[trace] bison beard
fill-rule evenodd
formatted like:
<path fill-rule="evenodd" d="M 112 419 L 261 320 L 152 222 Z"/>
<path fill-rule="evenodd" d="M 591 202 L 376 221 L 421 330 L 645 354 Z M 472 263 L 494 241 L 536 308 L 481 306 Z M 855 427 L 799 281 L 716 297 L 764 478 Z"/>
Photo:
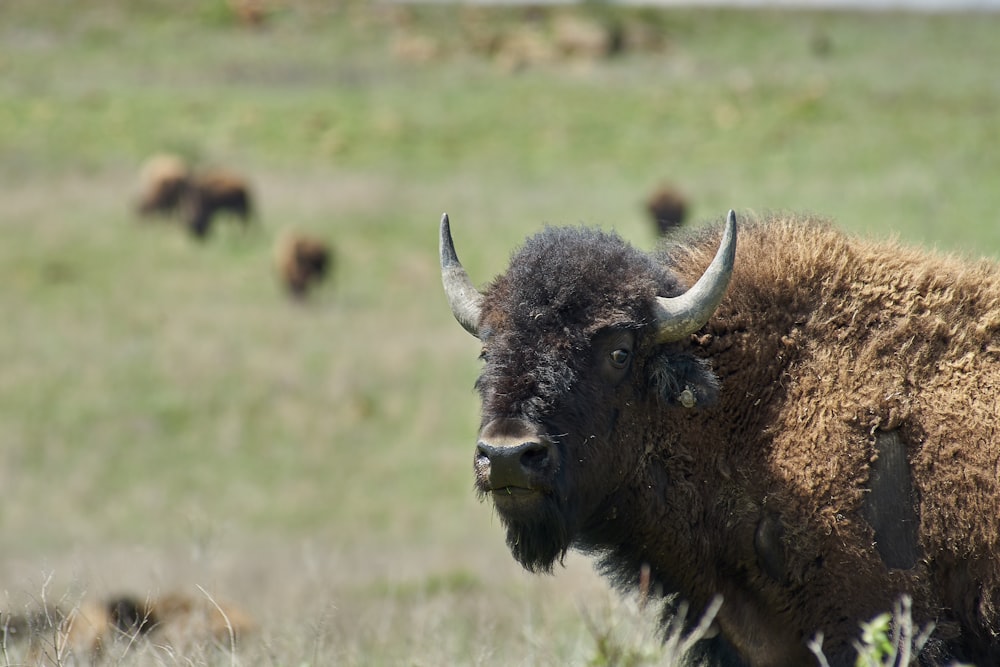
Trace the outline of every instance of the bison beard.
<path fill-rule="evenodd" d="M 556 561 L 561 563 L 570 545 L 571 533 L 564 510 L 556 497 L 547 495 L 534 502 L 528 501 L 532 506 L 521 512 L 504 509 L 508 504 L 502 498 L 497 500 L 496 495 L 505 493 L 501 490 L 492 492 L 498 514 L 507 531 L 506 542 L 513 556 L 523 567 L 532 572 L 550 572 Z"/>

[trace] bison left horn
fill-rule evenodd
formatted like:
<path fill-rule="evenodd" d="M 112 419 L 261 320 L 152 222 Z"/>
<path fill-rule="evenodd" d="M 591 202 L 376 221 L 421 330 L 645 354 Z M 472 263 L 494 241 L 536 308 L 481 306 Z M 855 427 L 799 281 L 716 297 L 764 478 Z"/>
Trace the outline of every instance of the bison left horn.
<path fill-rule="evenodd" d="M 730 210 L 727 217 L 724 233 L 719 249 L 709 267 L 693 286 L 683 294 L 676 297 L 656 297 L 655 314 L 658 328 L 657 339 L 661 342 L 677 341 L 700 329 L 710 318 L 720 303 L 726 291 L 733 272 L 736 246 L 736 220 L 734 211 Z"/>
<path fill-rule="evenodd" d="M 445 213 L 441 218 L 439 249 L 443 284 L 453 315 L 466 331 L 478 338 L 478 324 L 482 306 L 483 296 L 472 283 L 457 256 L 451 235 L 448 215 Z"/>

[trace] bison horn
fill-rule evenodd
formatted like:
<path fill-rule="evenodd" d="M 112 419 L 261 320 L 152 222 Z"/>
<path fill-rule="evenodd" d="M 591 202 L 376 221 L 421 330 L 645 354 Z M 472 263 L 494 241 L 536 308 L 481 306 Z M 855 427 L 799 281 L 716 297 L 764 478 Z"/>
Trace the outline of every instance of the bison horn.
<path fill-rule="evenodd" d="M 688 291 L 677 297 L 656 297 L 655 314 L 658 326 L 657 341 L 662 342 L 677 341 L 701 328 L 709 319 L 723 298 L 733 272 L 736 244 L 736 221 L 734 211 L 729 210 L 724 232 L 720 247 L 706 271 Z"/>
<path fill-rule="evenodd" d="M 482 304 L 483 296 L 475 287 L 457 257 L 451 235 L 448 215 L 445 213 L 441 218 L 439 247 L 442 278 L 444 287 L 453 315 L 466 331 L 478 338 L 478 325 Z"/>

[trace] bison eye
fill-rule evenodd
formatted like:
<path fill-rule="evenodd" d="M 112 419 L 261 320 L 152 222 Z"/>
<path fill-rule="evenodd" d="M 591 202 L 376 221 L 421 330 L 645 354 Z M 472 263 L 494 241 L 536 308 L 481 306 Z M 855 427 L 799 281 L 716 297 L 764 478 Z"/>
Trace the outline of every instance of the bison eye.
<path fill-rule="evenodd" d="M 611 363 L 617 368 L 624 368 L 628 361 L 631 353 L 626 349 L 620 348 L 612 351 L 610 355 Z"/>
<path fill-rule="evenodd" d="M 598 333 L 592 343 L 594 352 L 593 363 L 604 381 L 614 387 L 628 376 L 633 354 L 636 350 L 635 334 L 627 329 L 620 329 L 611 328 Z"/>

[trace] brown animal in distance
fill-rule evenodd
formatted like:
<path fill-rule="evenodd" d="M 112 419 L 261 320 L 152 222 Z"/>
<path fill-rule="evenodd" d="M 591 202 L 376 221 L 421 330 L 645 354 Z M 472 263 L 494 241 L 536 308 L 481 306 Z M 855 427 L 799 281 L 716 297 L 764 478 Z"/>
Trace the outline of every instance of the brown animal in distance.
<path fill-rule="evenodd" d="M 182 215 L 187 228 L 196 238 L 203 239 L 208 235 L 215 216 L 221 213 L 233 215 L 239 218 L 244 225 L 248 223 L 253 212 L 252 201 L 249 184 L 242 176 L 223 170 L 213 170 L 195 174 L 190 180 L 182 198 Z"/>
<path fill-rule="evenodd" d="M 715 620 L 719 633 L 698 648 L 712 665 L 762 667 L 817 664 L 807 644 L 820 631 L 830 665 L 852 666 L 859 623 L 887 610 L 903 595 L 911 597 L 914 626 L 934 628 L 919 657 L 921 666 L 1000 662 L 1000 266 L 851 237 L 822 221 L 794 215 L 742 220 L 736 252 L 736 218 L 732 211 L 722 231 L 716 226 L 673 239 L 655 254 L 640 252 L 617 236 L 586 228 L 548 228 L 525 242 L 505 271 L 480 292 L 457 259 L 447 216 L 439 229 L 442 278 L 455 319 L 481 342 L 482 373 L 476 384 L 482 403 L 481 425 L 473 459 L 475 486 L 500 516 L 512 555 L 529 571 L 549 571 L 572 548 L 597 556 L 599 569 L 621 590 L 636 590 L 643 567 L 649 567 L 650 589 L 665 594 L 664 619 L 672 618 L 675 595 L 702 610 L 720 593 L 724 599 Z"/>
<path fill-rule="evenodd" d="M 143 163 L 139 175 L 139 198 L 135 209 L 142 217 L 155 214 L 168 215 L 176 212 L 188 187 L 191 176 L 191 169 L 182 157 L 172 154 L 158 154 L 151 157 Z"/>
<path fill-rule="evenodd" d="M 201 644 L 231 646 L 257 630 L 257 624 L 249 613 L 231 604 L 176 592 L 144 598 L 128 595 L 86 600 L 68 611 L 60 608 L 39 610 L 28 616 L 0 618 L 0 639 L 11 644 L 28 641 L 27 659 L 30 664 L 41 664 L 43 659 L 55 657 L 55 662 L 71 656 L 79 660 L 99 660 L 116 644 L 130 645 L 138 639 L 148 639 L 159 644 L 168 644 L 177 648 Z"/>
<path fill-rule="evenodd" d="M 147 217 L 152 215 L 179 216 L 186 229 L 197 239 L 207 238 L 217 214 L 235 215 L 245 226 L 253 216 L 253 196 L 247 179 L 240 175 L 223 169 L 193 170 L 181 157 L 171 154 L 158 154 L 146 161 L 140 170 L 139 185 L 139 200 L 136 209 L 140 216 Z"/>
<path fill-rule="evenodd" d="M 321 239 L 297 232 L 286 232 L 279 237 L 274 250 L 274 265 L 279 281 L 291 296 L 297 298 L 304 298 L 307 293 L 323 281 L 332 268 L 333 252 L 329 244 Z"/>
<path fill-rule="evenodd" d="M 645 202 L 646 211 L 652 220 L 659 236 L 663 236 L 682 226 L 687 216 L 688 203 L 686 197 L 677 189 L 670 185 L 662 185 L 651 193 Z"/>

